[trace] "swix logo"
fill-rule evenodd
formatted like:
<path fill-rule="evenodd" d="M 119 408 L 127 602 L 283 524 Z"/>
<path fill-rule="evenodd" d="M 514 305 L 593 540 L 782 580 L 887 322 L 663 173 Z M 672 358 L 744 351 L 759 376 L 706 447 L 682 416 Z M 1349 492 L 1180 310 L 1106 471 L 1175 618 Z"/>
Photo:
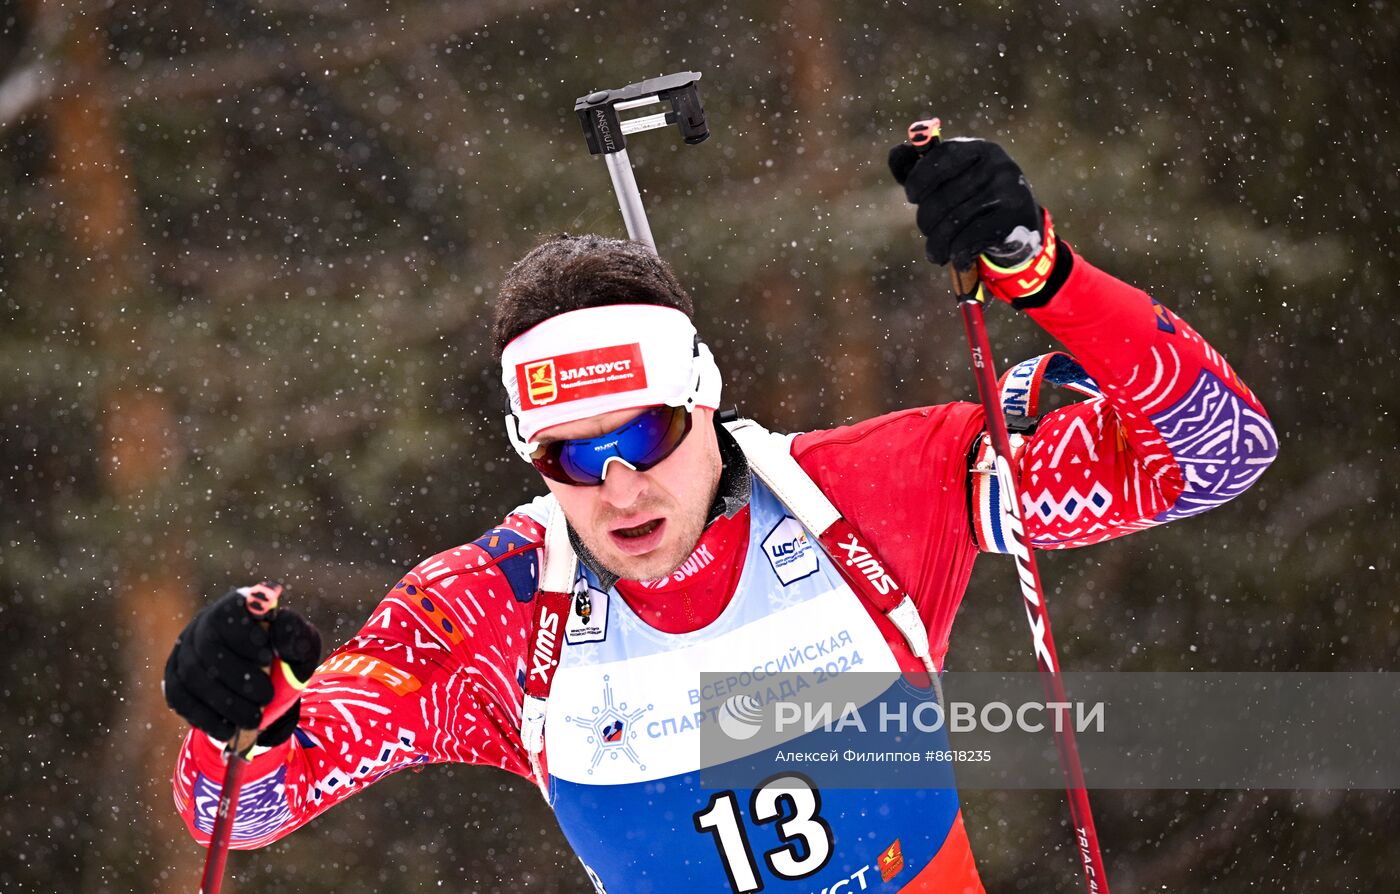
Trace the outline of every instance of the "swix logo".
<path fill-rule="evenodd" d="M 555 367 L 553 358 L 524 365 L 524 377 L 526 381 L 528 400 L 535 405 L 545 405 L 555 400 L 558 395 L 555 372 Z"/>
<path fill-rule="evenodd" d="M 702 544 L 696 548 L 692 555 L 670 576 L 675 583 L 682 582 L 710 565 L 714 560 L 714 555 L 708 546 Z"/>
<path fill-rule="evenodd" d="M 1051 672 L 1057 671 L 1055 660 L 1046 641 L 1046 618 L 1038 589 L 1038 583 L 1026 542 L 1024 530 L 1015 498 L 1002 500 L 1002 528 L 1008 535 L 1010 551 L 1015 560 L 1019 582 L 1033 636 L 1034 650 L 1038 659 Z M 1013 494 L 1017 493 L 1009 463 L 999 455 L 994 458 L 1002 494 Z"/>
<path fill-rule="evenodd" d="M 560 617 L 558 613 L 546 607 L 542 613 L 535 640 L 533 651 L 531 677 L 537 676 L 543 680 L 547 680 L 557 660 L 558 633 L 560 624 Z"/>
<path fill-rule="evenodd" d="M 669 576 L 654 580 L 637 582 L 648 589 L 659 589 L 670 585 L 682 583 L 690 577 L 706 568 L 714 561 L 714 554 L 708 545 L 701 544 L 694 550 L 689 558 Z"/>
<path fill-rule="evenodd" d="M 895 582 L 886 572 L 883 566 L 864 545 L 860 543 L 854 534 L 848 534 L 846 541 L 837 543 L 838 547 L 846 553 L 845 564 L 861 573 L 875 588 L 877 592 L 883 595 L 889 594 L 897 589 Z"/>

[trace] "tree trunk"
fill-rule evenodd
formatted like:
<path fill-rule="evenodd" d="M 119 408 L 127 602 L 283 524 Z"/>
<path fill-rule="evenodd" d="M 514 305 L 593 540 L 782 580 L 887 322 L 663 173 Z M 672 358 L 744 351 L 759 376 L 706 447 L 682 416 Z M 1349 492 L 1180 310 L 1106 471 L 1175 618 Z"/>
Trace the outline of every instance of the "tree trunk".
<path fill-rule="evenodd" d="M 781 17 L 790 26 L 779 29 L 780 58 L 792 60 L 788 86 L 795 109 L 795 118 L 802 133 L 837 130 L 817 145 L 808 144 L 802 156 L 791 155 L 788 161 L 805 164 L 804 188 L 831 206 L 840 202 L 852 178 L 828 157 L 851 142 L 841 131 L 842 99 L 848 92 L 846 64 L 839 51 L 839 39 L 832 27 L 832 17 L 824 0 L 804 0 L 786 4 Z M 814 371 L 817 381 L 828 382 L 833 397 L 827 409 L 842 421 L 865 419 L 887 409 L 879 400 L 882 379 L 877 348 L 874 302 L 869 281 L 858 271 L 865 266 L 857 263 L 855 270 L 824 269 L 828 287 L 823 289 L 817 314 L 825 324 L 824 368 Z"/>
<path fill-rule="evenodd" d="M 103 757 L 112 804 L 132 804 L 130 811 L 104 812 L 101 840 L 118 849 L 101 855 L 141 875 L 143 890 L 184 892 L 196 885 L 202 852 L 188 837 L 173 806 L 170 783 L 175 754 L 186 727 L 165 705 L 159 686 L 165 657 L 195 604 L 183 539 L 151 510 L 160 490 L 176 477 L 183 462 L 171 404 L 143 369 L 143 315 L 155 311 L 147 265 L 141 260 L 136 203 L 122 149 L 118 116 L 107 90 L 113 75 L 105 55 L 106 40 L 99 15 L 86 8 L 74 10 L 55 0 L 41 0 L 34 5 L 42 14 L 68 17 L 61 52 L 71 77 L 44 110 L 53 146 L 54 185 L 69 214 L 65 229 L 73 245 L 84 320 L 101 363 L 102 435 L 98 442 L 111 508 L 117 514 L 146 510 L 112 522 L 122 533 L 113 576 L 116 616 L 124 621 L 122 714 L 114 719 L 115 734 Z"/>

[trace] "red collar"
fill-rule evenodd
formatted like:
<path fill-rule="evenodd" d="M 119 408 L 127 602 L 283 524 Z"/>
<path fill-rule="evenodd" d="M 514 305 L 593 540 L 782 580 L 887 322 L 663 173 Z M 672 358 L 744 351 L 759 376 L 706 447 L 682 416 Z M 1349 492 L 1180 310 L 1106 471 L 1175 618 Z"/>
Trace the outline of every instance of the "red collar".
<path fill-rule="evenodd" d="M 616 588 L 631 609 L 650 626 L 667 633 L 687 633 L 703 628 L 714 621 L 729 603 L 743 567 L 743 556 L 748 547 L 750 509 L 746 506 L 732 518 L 721 516 L 706 529 L 693 552 L 679 568 L 667 577 L 654 581 L 618 580 Z"/>

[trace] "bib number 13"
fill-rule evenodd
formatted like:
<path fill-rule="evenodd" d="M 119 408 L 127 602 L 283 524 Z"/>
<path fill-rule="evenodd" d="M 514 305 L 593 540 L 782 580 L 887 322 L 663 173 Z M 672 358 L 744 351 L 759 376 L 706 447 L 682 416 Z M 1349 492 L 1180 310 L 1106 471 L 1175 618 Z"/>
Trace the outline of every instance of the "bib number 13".
<path fill-rule="evenodd" d="M 833 853 L 833 839 L 830 827 L 819 815 L 821 804 L 819 792 L 805 777 L 792 773 L 784 773 L 769 779 L 753 790 L 748 811 L 755 824 L 777 823 L 777 831 L 783 844 L 762 854 L 765 865 L 774 876 L 786 880 L 796 880 L 815 874 L 827 864 Z M 695 830 L 713 835 L 733 891 L 739 894 L 762 891 L 764 884 L 740 814 L 738 800 L 733 791 L 724 791 L 713 796 L 707 806 L 693 816 Z"/>

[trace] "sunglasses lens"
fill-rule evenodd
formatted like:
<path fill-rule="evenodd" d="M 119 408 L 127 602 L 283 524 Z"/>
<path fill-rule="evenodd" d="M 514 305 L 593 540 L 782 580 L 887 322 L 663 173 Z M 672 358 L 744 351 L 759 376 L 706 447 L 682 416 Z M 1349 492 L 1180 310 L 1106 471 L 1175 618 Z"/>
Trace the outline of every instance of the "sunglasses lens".
<path fill-rule="evenodd" d="M 618 429 L 595 438 L 558 441 L 545 444 L 535 455 L 533 463 L 541 473 L 554 480 L 575 485 L 592 486 L 601 485 L 606 463 L 615 456 L 641 471 L 645 471 L 668 457 L 682 442 L 691 429 L 691 414 L 682 407 L 657 407 L 644 412 Z"/>
<path fill-rule="evenodd" d="M 631 444 L 624 456 L 640 470 L 645 470 L 662 461 L 676 449 L 690 430 L 691 414 L 681 407 L 666 407 L 648 411 L 632 422 L 636 427 L 632 433 Z"/>
<path fill-rule="evenodd" d="M 562 468 L 559 461 L 559 452 L 556 444 L 551 443 L 538 448 L 532 456 L 531 461 L 535 468 L 546 477 L 562 483 L 575 484 L 589 483 L 573 481 Z"/>
<path fill-rule="evenodd" d="M 572 483 L 590 485 L 601 484 L 603 467 L 597 457 L 589 456 L 586 448 L 580 449 L 577 442 L 566 442 L 561 447 L 559 454 L 559 465 L 566 476 L 566 480 Z M 602 454 L 601 459 L 605 461 L 610 454 Z"/>

